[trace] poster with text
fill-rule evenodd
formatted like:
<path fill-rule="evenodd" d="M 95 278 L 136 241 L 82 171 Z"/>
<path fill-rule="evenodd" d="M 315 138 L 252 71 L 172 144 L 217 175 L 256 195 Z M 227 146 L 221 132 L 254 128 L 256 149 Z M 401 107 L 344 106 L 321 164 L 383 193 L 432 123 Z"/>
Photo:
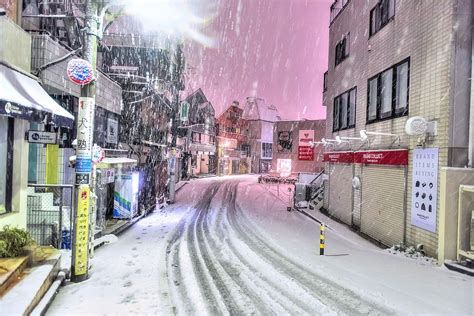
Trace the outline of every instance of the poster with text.
<path fill-rule="evenodd" d="M 436 232 L 436 225 L 438 178 L 438 148 L 429 148 L 421 149 L 414 149 L 413 156 L 412 192 L 411 224 L 418 227 L 432 232 Z"/>

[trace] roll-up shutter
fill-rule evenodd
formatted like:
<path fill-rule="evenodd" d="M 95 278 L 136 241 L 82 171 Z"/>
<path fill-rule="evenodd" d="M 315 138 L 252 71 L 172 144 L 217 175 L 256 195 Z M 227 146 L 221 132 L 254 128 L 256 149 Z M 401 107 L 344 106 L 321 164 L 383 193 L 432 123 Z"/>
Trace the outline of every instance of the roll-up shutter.
<path fill-rule="evenodd" d="M 399 243 L 403 241 L 404 230 L 405 186 L 405 167 L 371 166 L 363 166 L 362 171 L 362 193 L 361 216 L 361 232 L 377 240 L 388 247 Z"/>
<path fill-rule="evenodd" d="M 352 225 L 352 188 L 353 164 L 330 164 L 329 183 L 329 214 L 349 225 Z"/>

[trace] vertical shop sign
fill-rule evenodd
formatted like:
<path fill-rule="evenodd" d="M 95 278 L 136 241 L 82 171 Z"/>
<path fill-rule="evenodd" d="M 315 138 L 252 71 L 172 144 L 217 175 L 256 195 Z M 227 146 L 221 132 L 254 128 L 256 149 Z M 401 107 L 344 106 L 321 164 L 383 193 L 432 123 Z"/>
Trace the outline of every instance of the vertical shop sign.
<path fill-rule="evenodd" d="M 75 227 L 75 243 L 74 270 L 75 275 L 78 276 L 83 275 L 87 273 L 88 257 L 88 251 L 87 249 L 89 233 L 89 218 L 90 190 L 88 185 L 81 185 L 78 190 L 78 201 L 77 208 L 76 212 L 77 212 Z"/>
<path fill-rule="evenodd" d="M 92 147 L 92 138 L 93 134 L 92 131 L 94 115 L 95 102 L 94 98 L 89 98 L 81 97 L 79 101 L 78 116 L 77 144 L 76 157 L 76 184 L 88 184 L 91 171 Z"/>
<path fill-rule="evenodd" d="M 432 232 L 436 232 L 438 178 L 438 148 L 431 148 L 421 149 L 414 149 L 413 156 L 412 194 L 411 220 L 411 224 L 421 228 Z"/>
<path fill-rule="evenodd" d="M 300 130 L 299 133 L 299 137 L 298 158 L 299 160 L 310 161 L 314 160 L 314 147 L 313 149 L 312 144 L 314 141 L 314 130 Z"/>

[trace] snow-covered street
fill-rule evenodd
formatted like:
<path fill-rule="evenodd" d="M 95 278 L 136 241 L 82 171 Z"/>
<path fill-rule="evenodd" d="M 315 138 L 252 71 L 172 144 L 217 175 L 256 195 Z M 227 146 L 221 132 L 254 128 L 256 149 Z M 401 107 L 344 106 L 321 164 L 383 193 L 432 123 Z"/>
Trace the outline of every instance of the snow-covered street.
<path fill-rule="evenodd" d="M 199 315 L 240 314 L 282 315 L 291 314 L 421 314 L 472 314 L 474 292 L 473 279 L 437 266 L 432 261 L 411 259 L 380 249 L 343 226 L 320 214 L 316 216 L 328 224 L 326 257 L 319 256 L 319 224 L 298 212 L 287 212 L 288 192 L 285 186 L 258 184 L 255 175 L 194 180 L 178 191 L 176 203 L 140 221 L 120 236 L 117 242 L 97 249 L 92 264 L 90 280 L 76 284 L 69 283 L 62 288 L 48 311 L 48 315 L 95 314 L 195 314 Z"/>

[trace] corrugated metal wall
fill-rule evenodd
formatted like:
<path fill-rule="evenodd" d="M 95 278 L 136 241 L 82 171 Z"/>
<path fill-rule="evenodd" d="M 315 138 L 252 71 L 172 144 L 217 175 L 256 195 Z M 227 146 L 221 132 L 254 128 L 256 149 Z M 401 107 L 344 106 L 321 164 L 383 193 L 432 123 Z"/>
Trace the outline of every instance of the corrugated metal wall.
<path fill-rule="evenodd" d="M 390 246 L 397 244 L 403 241 L 404 231 L 405 207 L 405 168 L 393 167 L 371 166 L 362 166 L 362 186 L 361 223 L 361 232 L 379 241 L 385 245 Z"/>
<path fill-rule="evenodd" d="M 330 164 L 329 171 L 329 214 L 339 219 L 348 225 L 352 225 L 352 187 L 353 165 L 349 164 Z"/>

